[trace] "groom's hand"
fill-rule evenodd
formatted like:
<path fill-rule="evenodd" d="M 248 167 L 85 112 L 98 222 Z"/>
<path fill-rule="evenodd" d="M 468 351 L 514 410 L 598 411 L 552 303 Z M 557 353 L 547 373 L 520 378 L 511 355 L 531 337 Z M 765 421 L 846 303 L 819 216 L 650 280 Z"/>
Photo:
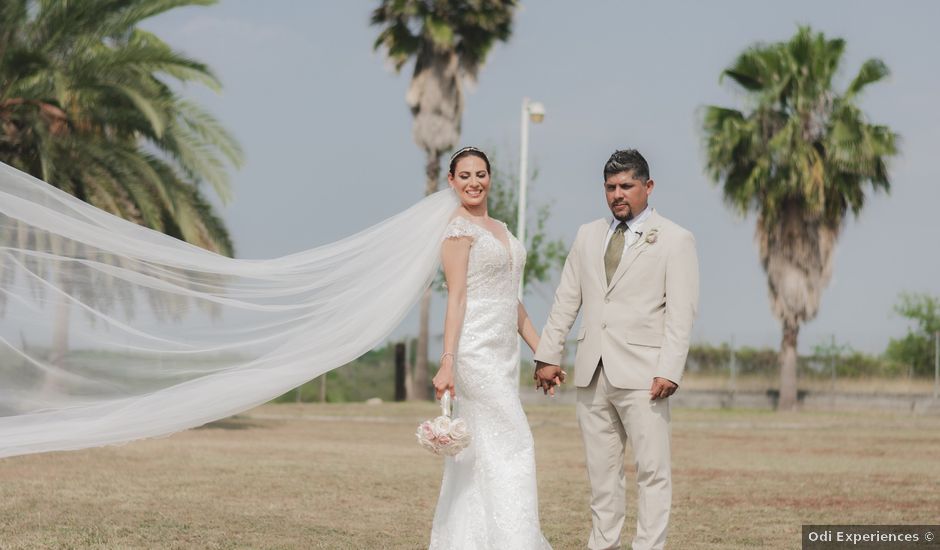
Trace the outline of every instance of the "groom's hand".
<path fill-rule="evenodd" d="M 549 394 L 554 396 L 554 386 L 563 384 L 567 374 L 562 370 L 560 366 L 547 364 L 540 361 L 536 361 L 535 371 L 533 376 L 537 383 L 536 389 L 541 388 L 545 394 Z"/>
<path fill-rule="evenodd" d="M 650 392 L 651 400 L 661 399 L 666 398 L 675 393 L 678 387 L 678 385 L 668 379 L 660 377 L 654 377 Z"/>

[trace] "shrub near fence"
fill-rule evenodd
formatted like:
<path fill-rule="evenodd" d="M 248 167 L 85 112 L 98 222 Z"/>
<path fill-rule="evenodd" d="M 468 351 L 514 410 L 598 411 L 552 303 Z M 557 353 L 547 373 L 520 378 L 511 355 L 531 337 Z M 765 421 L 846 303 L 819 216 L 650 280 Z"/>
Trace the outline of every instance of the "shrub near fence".
<path fill-rule="evenodd" d="M 836 376 L 841 378 L 866 377 L 888 377 L 909 376 L 909 367 L 901 363 L 855 351 L 835 356 L 825 353 L 798 356 L 799 375 L 810 377 L 831 376 L 832 364 L 835 363 Z M 732 348 L 726 343 L 717 346 L 706 344 L 694 344 L 690 348 L 686 366 L 687 373 L 716 374 L 727 374 L 730 370 Z M 734 350 L 734 358 L 737 374 L 744 375 L 759 375 L 776 376 L 779 372 L 778 351 L 770 348 L 742 347 Z"/>
<path fill-rule="evenodd" d="M 326 401 L 334 403 L 349 402 L 359 402 L 376 397 L 386 401 L 394 401 L 395 372 L 394 367 L 394 341 L 370 351 L 354 361 L 327 373 L 326 388 Z M 318 377 L 300 386 L 300 400 L 304 402 L 315 402 L 320 400 L 321 377 Z M 273 402 L 294 402 L 298 400 L 296 388 L 276 398 Z M 433 364 L 430 372 L 435 372 Z"/>

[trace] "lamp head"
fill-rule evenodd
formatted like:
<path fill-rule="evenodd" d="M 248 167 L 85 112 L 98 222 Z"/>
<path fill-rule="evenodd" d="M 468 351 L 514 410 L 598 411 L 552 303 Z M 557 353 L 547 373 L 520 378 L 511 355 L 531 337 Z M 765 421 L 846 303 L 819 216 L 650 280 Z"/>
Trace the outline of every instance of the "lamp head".
<path fill-rule="evenodd" d="M 543 121 L 545 116 L 545 109 L 542 103 L 538 102 L 532 102 L 528 104 L 528 113 L 531 121 L 535 123 L 539 123 Z"/>

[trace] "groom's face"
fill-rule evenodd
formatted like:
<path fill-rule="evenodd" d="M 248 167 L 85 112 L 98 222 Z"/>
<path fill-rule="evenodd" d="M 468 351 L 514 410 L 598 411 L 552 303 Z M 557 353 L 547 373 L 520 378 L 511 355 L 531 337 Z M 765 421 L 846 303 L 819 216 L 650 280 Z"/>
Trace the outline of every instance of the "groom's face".
<path fill-rule="evenodd" d="M 615 218 L 621 221 L 628 221 L 645 209 L 648 203 L 648 198 L 652 191 L 654 184 L 652 178 L 644 181 L 635 178 L 633 170 L 623 172 L 619 172 L 608 177 L 604 184 L 607 202 L 610 209 Z"/>

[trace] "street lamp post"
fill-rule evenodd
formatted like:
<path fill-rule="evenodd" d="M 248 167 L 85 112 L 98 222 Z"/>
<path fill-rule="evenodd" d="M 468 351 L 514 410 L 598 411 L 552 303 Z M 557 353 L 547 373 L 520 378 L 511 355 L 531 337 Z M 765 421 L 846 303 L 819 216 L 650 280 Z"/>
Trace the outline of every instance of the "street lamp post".
<path fill-rule="evenodd" d="M 521 119 L 520 164 L 517 227 L 517 238 L 525 247 L 526 239 L 526 220 L 527 186 L 529 122 L 540 123 L 544 118 L 546 112 L 542 103 L 530 101 L 528 97 L 524 97 L 522 106 Z M 520 280 L 519 297 L 522 300 L 524 284 L 524 271 Z"/>

